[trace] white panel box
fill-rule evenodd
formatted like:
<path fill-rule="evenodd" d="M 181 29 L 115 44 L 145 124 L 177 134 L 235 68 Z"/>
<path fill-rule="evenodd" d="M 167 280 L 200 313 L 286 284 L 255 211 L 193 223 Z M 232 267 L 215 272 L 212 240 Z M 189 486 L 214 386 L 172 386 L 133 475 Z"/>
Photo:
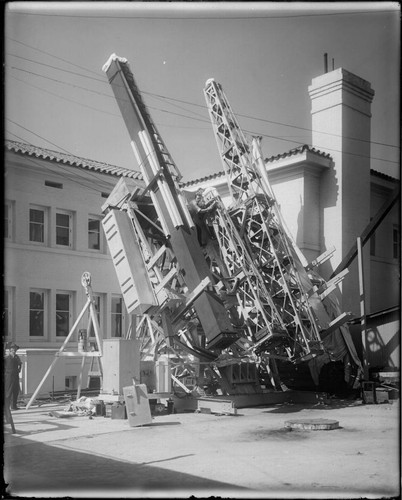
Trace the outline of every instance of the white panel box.
<path fill-rule="evenodd" d="M 102 392 L 112 394 L 123 394 L 123 387 L 128 386 L 133 384 L 133 379 L 136 383 L 140 383 L 140 341 L 128 339 L 114 338 L 112 339 L 103 339 L 103 354 L 102 358 L 103 380 Z"/>
<path fill-rule="evenodd" d="M 112 259 L 123 296 L 128 313 L 133 314 L 144 314 L 150 307 L 158 304 L 149 277 L 140 249 L 139 244 L 134 234 L 132 224 L 127 213 L 116 210 L 111 210 L 105 217 L 102 222 Z"/>

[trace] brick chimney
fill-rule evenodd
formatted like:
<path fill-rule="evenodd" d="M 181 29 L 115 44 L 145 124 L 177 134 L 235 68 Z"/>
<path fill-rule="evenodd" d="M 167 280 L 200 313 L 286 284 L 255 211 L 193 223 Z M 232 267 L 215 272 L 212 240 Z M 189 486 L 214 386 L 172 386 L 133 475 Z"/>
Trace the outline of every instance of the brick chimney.
<path fill-rule="evenodd" d="M 323 251 L 332 246 L 336 247 L 336 254 L 320 272 L 326 279 L 342 260 L 370 220 L 370 152 L 371 104 L 374 94 L 370 83 L 344 69 L 340 68 L 313 79 L 309 91 L 312 107 L 312 146 L 331 155 L 334 161 L 333 168 L 323 174 L 320 189 L 322 213 L 321 230 L 321 247 Z M 351 265 L 342 287 L 342 308 L 359 315 L 359 294 L 357 264 L 355 260 Z M 369 291 L 369 259 L 368 248 L 365 248 L 365 288 Z M 366 294 L 367 301 L 370 294 Z"/>

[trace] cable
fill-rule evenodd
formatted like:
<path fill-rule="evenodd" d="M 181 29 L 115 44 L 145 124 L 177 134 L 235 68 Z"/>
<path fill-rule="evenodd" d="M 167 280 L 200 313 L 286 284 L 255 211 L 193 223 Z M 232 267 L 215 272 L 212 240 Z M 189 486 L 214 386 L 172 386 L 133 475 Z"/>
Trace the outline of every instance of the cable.
<path fill-rule="evenodd" d="M 87 105 L 75 100 L 66 98 L 66 97 L 59 95 L 61 94 L 54 93 L 48 90 L 46 90 L 31 83 L 16 77 L 13 75 L 11 75 L 11 79 L 12 78 L 36 89 L 40 90 L 40 91 L 54 96 L 66 101 L 71 102 L 92 110 L 102 113 L 110 115 L 110 116 L 121 117 L 121 115 L 114 113 L 108 112 L 104 110 Z"/>
<path fill-rule="evenodd" d="M 114 98 L 113 95 L 106 94 L 99 92 L 94 91 L 90 89 L 72 84 L 59 80 L 25 70 L 13 67 L 10 68 L 29 73 L 42 78 L 48 79 L 52 81 L 83 90 L 85 90 L 110 98 Z M 202 121 L 204 123 L 211 123 L 206 119 L 199 119 L 185 115 L 180 114 L 147 105 L 147 108 L 170 114 L 198 121 Z M 45 92 L 48 92 L 53 95 L 66 99 L 63 97 L 40 88 L 32 84 L 20 79 L 13 77 L 18 80 Z M 82 105 L 91 109 L 95 109 L 100 112 L 104 111 L 96 108 L 92 108 L 86 105 L 82 104 Z M 75 102 L 81 105 L 78 101 L 68 100 L 71 102 Z M 121 116 L 116 114 L 108 113 L 114 116 Z M 128 99 L 126 102 L 130 102 Z"/>
<path fill-rule="evenodd" d="M 33 74 L 37 76 L 80 89 L 85 90 L 109 97 L 113 97 L 113 96 L 99 92 L 90 89 L 65 82 L 42 75 L 13 67 L 11 68 Z M 155 109 L 161 112 L 183 117 L 189 119 L 200 121 L 204 123 L 209 123 L 209 121 L 203 119 L 199 119 L 176 113 L 158 108 L 147 106 L 150 109 Z M 254 135 L 262 135 L 262 136 L 285 141 L 302 145 L 303 143 L 271 135 L 258 133 L 248 132 Z M 386 146 L 398 148 L 398 146 L 389 145 L 377 142 L 358 139 L 353 139 L 363 142 Z M 304 130 L 308 130 L 310 129 L 285 124 L 278 122 L 272 122 L 280 125 L 298 128 Z M 391 163 L 400 163 L 395 161 L 372 157 L 372 159 Z M 269 122 L 269 120 L 261 119 L 239 114 L 238 116 L 242 116 L 253 119 Z M 359 155 L 355 153 L 347 153 L 355 156 L 359 156 L 365 158 L 370 158 L 364 155 Z M 324 148 L 333 151 L 341 151 L 329 148 Z M 162 98 L 164 96 L 157 95 L 155 94 L 156 97 Z M 335 134 L 327 134 L 331 136 Z M 149 93 L 147 94 L 151 95 L 153 94 Z M 176 99 L 174 100 L 178 101 L 180 100 Z M 187 101 L 181 101 L 185 103 Z M 193 104 L 187 102 L 187 104 Z M 322 132 L 324 134 L 328 133 Z"/>
<path fill-rule="evenodd" d="M 112 95 L 108 94 L 107 94 L 77 85 L 66 82 L 53 78 L 33 72 L 19 68 L 12 66 L 5 65 L 8 67 L 12 69 L 30 74 L 59 83 L 76 88 L 81 89 L 79 90 L 84 90 L 97 94 L 108 97 L 113 97 Z"/>
<path fill-rule="evenodd" d="M 28 73 L 46 79 L 69 86 L 108 97 L 113 99 L 113 95 L 102 93 L 89 88 L 80 86 L 56 79 L 50 77 L 12 66 L 9 68 Z M 252 116 L 239 113 L 236 113 L 236 116 L 272 124 L 294 128 L 311 132 L 311 129 L 304 127 L 293 125 Z M 156 98 L 175 101 L 194 106 L 199 107 L 203 109 L 207 109 L 207 106 L 205 106 L 170 97 L 143 91 L 142 94 L 148 95 Z M 395 148 L 399 150 L 400 146 L 369 140 L 346 136 L 345 138 L 365 143 Z M 343 137 L 340 135 L 327 132 L 313 131 L 315 132 L 336 137 Z M 158 111 L 169 113 L 169 111 L 163 110 L 149 106 L 150 109 L 160 110 Z M 88 78 L 92 78 L 72 72 L 70 73 L 72 74 Z M 176 115 L 191 119 L 192 118 L 185 115 L 181 115 L 176 113 Z M 101 80 L 93 78 L 96 81 L 106 83 Z M 206 123 L 210 122 L 207 120 L 201 120 Z M 202 116 L 190 110 L 189 111 L 200 116 Z M 61 69 L 52 66 L 48 66 L 57 69 Z M 69 72 L 67 69 L 63 71 Z"/>
<path fill-rule="evenodd" d="M 45 63 L 26 58 L 25 57 L 10 53 L 6 53 L 5 55 L 15 57 L 23 60 L 54 69 L 71 74 L 79 76 L 103 83 L 105 83 L 104 79 L 97 78 L 79 73 L 69 70 L 50 65 Z"/>
<path fill-rule="evenodd" d="M 84 158 L 80 157 L 78 157 L 69 151 L 63 148 L 47 139 L 39 135 L 17 123 L 7 118 L 7 121 L 9 121 L 15 125 L 30 133 L 56 147 L 63 150 L 64 152 L 73 157 L 77 159 L 84 160 L 86 160 Z M 88 174 L 93 177 L 99 182 L 100 180 L 97 175 L 90 171 L 88 171 Z M 34 147 L 36 147 L 35 146 L 29 143 L 27 143 Z M 53 151 L 55 152 L 53 153 L 61 153 L 59 152 Z M 89 161 L 93 161 L 95 160 L 91 160 Z"/>
<path fill-rule="evenodd" d="M 327 150 L 346 154 L 363 158 L 385 162 L 390 163 L 399 164 L 399 161 L 388 160 L 381 158 L 377 158 L 372 156 L 368 156 L 355 153 L 348 152 L 330 148 L 326 146 L 315 145 L 314 148 L 321 150 Z M 265 134 L 261 134 L 252 132 L 247 130 L 242 130 L 255 137 L 256 136 L 260 136 L 296 143 L 300 145 L 305 145 L 298 141 L 290 141 L 290 140 Z"/>
<path fill-rule="evenodd" d="M 67 101 L 98 112 L 119 118 L 121 118 L 121 114 L 114 113 L 90 106 L 73 99 L 69 99 L 61 95 L 42 88 L 24 80 L 11 75 L 10 77 L 26 85 L 34 88 L 40 91 Z M 170 125 L 159 124 L 158 126 L 164 127 L 175 128 L 186 128 L 186 129 L 190 128 L 189 126 L 180 126 L 174 125 L 168 124 Z M 206 127 L 190 127 L 194 129 L 204 130 L 210 129 Z M 184 115 L 179 115 L 190 119 L 193 117 L 187 117 Z M 210 124 L 206 119 L 204 123 Z M 151 108 L 154 109 L 160 109 L 158 108 Z M 168 111 L 165 112 L 169 113 Z"/>
<path fill-rule="evenodd" d="M 94 191 L 101 194 L 104 192 L 98 189 L 92 185 L 89 186 L 80 182 L 75 178 L 65 174 L 59 173 L 60 176 L 66 179 L 76 183 L 83 187 Z M 29 145 L 33 147 L 38 147 L 27 141 L 16 134 L 8 131 L 8 133 L 16 137 L 21 141 L 22 141 L 21 145 Z M 35 165 L 43 167 L 53 173 L 55 172 L 45 165 L 43 165 L 33 159 L 29 155 L 28 160 Z M 110 188 L 110 185 L 105 182 L 100 180 L 96 175 L 89 171 L 86 171 L 91 175 L 96 177 L 97 181 L 104 183 L 104 187 Z M 65 168 L 60 162 L 57 162 L 60 169 L 71 174 L 69 167 Z M 82 157 L 81 160 L 85 160 Z"/>
<path fill-rule="evenodd" d="M 302 130 L 311 131 L 311 129 L 294 125 L 284 123 L 247 115 L 236 113 L 237 116 L 259 121 L 265 122 L 298 129 Z M 147 95 L 166 100 L 170 100 L 206 109 L 206 105 L 201 105 L 187 101 L 158 94 L 143 91 L 140 93 Z M 38 64 L 40 64 L 62 71 L 94 80 L 103 83 L 107 81 L 91 77 L 59 68 L 26 58 L 12 54 L 6 54 L 16 57 Z M 41 50 L 24 43 L 8 37 L 5 37 L 13 41 L 33 49 L 33 50 L 37 50 L 69 64 L 74 65 L 81 69 L 83 69 L 97 75 L 96 73 L 57 56 Z M 364 139 L 349 137 L 345 138 L 367 143 L 400 149 L 400 146 L 370 140 L 370 141 Z M 314 131 L 319 133 L 336 137 L 341 137 L 341 135 L 327 132 Z M 39 75 L 35 73 L 31 74 L 52 80 L 52 79 L 43 75 Z M 13 69 L 24 71 L 28 71 L 21 69 L 12 66 Z M 90 89 L 82 87 L 77 87 L 90 91 L 94 92 Z M 68 83 L 57 80 L 53 80 L 68 85 Z M 114 97 L 107 94 L 103 94 L 109 97 Z"/>
<path fill-rule="evenodd" d="M 96 72 L 88 69 L 88 68 L 78 65 L 77 64 L 60 57 L 32 46 L 23 42 L 20 41 L 7 36 L 5 38 L 22 45 L 31 49 L 39 52 L 54 58 L 72 65 L 78 68 L 93 74 L 97 76 L 99 76 L 100 75 Z"/>

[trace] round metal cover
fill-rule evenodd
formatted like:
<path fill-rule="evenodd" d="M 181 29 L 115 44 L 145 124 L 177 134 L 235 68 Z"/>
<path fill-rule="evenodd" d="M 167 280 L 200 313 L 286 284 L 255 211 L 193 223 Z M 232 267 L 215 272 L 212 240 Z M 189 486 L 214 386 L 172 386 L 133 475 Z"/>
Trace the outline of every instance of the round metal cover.
<path fill-rule="evenodd" d="M 293 429 L 312 430 L 330 430 L 339 428 L 339 421 L 327 419 L 317 418 L 319 419 L 302 419 L 290 420 L 285 422 L 285 427 Z"/>

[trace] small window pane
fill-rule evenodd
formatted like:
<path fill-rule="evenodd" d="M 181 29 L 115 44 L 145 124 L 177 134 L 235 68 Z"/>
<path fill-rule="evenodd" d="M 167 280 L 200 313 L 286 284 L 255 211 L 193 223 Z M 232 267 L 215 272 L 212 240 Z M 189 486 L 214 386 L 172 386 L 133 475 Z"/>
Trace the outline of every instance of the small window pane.
<path fill-rule="evenodd" d="M 99 250 L 100 248 L 100 221 L 95 219 L 89 219 L 88 222 L 88 245 L 89 249 Z"/>
<path fill-rule="evenodd" d="M 29 235 L 30 241 L 44 243 L 44 210 L 30 209 Z"/>
<path fill-rule="evenodd" d="M 122 337 L 122 322 L 123 318 L 122 313 L 123 310 L 122 305 L 122 299 L 117 297 L 112 297 L 112 309 L 111 313 L 112 327 L 112 337 Z"/>
<path fill-rule="evenodd" d="M 7 203 L 4 207 L 4 237 L 6 238 L 10 238 L 9 221 L 10 214 L 9 213 L 9 206 Z"/>
<path fill-rule="evenodd" d="M 29 336 L 44 336 L 44 292 L 30 292 L 30 317 Z"/>
<path fill-rule="evenodd" d="M 58 213 L 56 215 L 56 225 L 59 226 L 69 227 L 69 218 L 70 218 L 68 214 L 64 214 Z"/>
<path fill-rule="evenodd" d="M 70 246 L 70 217 L 68 214 L 56 213 L 56 244 L 66 246 Z"/>
<path fill-rule="evenodd" d="M 70 298 L 69 294 L 56 294 L 56 336 L 67 336 L 69 332 L 70 303 Z"/>

